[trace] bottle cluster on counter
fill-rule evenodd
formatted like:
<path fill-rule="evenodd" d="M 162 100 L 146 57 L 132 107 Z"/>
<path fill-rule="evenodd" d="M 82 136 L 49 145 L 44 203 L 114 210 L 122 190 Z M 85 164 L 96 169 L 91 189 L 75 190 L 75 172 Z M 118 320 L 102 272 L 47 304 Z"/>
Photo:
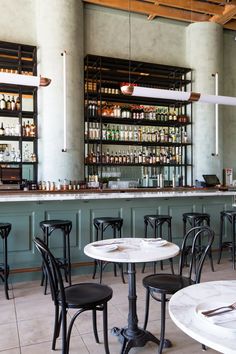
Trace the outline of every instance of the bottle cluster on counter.
<path fill-rule="evenodd" d="M 56 182 L 52 181 L 39 181 L 38 184 L 38 190 L 49 191 L 62 191 L 75 190 L 79 190 L 81 186 L 80 187 L 80 182 L 75 180 L 74 181 L 68 180 L 67 179 L 61 180 L 60 179 Z"/>

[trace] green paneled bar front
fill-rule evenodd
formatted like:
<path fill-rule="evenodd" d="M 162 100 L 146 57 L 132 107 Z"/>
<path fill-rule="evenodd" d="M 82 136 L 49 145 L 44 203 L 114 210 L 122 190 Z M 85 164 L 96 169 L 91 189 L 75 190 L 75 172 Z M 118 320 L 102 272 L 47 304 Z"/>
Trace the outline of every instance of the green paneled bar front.
<path fill-rule="evenodd" d="M 211 219 L 211 226 L 216 234 L 213 248 L 218 249 L 218 243 L 220 215 L 221 210 L 232 210 L 236 192 L 225 192 L 214 190 L 172 190 L 168 191 L 144 190 L 116 191 L 99 191 L 85 190 L 77 192 L 41 192 L 37 191 L 21 192 L 0 192 L 0 222 L 11 222 L 12 230 L 8 238 L 9 262 L 12 274 L 38 271 L 41 264 L 41 260 L 34 246 L 33 240 L 35 236 L 42 236 L 42 232 L 39 226 L 39 222 L 46 219 L 68 219 L 72 221 L 73 225 L 70 237 L 72 262 L 75 266 L 74 270 L 79 268 L 81 273 L 86 265 L 91 265 L 91 260 L 83 254 L 84 246 L 94 240 L 93 218 L 104 216 L 118 216 L 124 219 L 122 236 L 129 237 L 144 237 L 144 224 L 143 217 L 147 214 L 168 214 L 172 216 L 172 230 L 174 243 L 180 244 L 183 237 L 183 227 L 182 214 L 193 211 L 210 213 Z M 60 255 L 62 251 L 62 238 L 59 231 L 55 230 L 50 239 L 50 246 L 54 254 Z"/>

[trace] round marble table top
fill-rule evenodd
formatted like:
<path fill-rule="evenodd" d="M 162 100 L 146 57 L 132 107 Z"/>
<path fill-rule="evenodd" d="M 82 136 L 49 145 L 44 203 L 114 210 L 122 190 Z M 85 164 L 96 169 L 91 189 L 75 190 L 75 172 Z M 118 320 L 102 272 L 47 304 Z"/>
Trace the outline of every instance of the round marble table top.
<path fill-rule="evenodd" d="M 200 310 L 207 310 L 232 303 L 236 301 L 236 280 L 230 281 L 215 281 L 202 283 L 190 286 L 179 291 L 171 297 L 169 304 L 169 312 L 172 320 L 181 330 L 199 342 L 222 353 L 229 354 L 236 354 L 236 313 L 227 313 L 228 318 L 226 321 L 226 314 L 216 317 L 216 316 L 208 318 L 202 315 Z M 230 321 L 228 316 L 232 316 Z M 223 315 L 225 319 L 221 319 Z"/>
<path fill-rule="evenodd" d="M 150 262 L 155 261 L 163 260 L 171 258 L 175 256 L 179 253 L 179 247 L 172 243 L 162 240 L 159 242 L 154 239 L 130 238 L 117 238 L 115 239 L 108 239 L 91 243 L 85 246 L 84 253 L 88 256 L 95 259 L 111 262 L 128 263 Z"/>

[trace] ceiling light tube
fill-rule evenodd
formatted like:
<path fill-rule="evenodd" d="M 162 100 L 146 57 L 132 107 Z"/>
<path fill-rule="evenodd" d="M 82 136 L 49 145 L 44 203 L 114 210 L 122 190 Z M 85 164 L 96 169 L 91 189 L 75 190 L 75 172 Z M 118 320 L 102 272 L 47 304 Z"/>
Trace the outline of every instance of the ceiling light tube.
<path fill-rule="evenodd" d="M 43 77 L 30 75 L 18 74 L 14 73 L 0 72 L 0 83 L 3 84 L 23 85 L 24 86 L 33 86 L 37 87 L 42 86 L 47 86 L 50 84 L 51 80 L 47 78 Z"/>
<path fill-rule="evenodd" d="M 229 105 L 236 106 L 236 97 L 209 95 L 205 95 L 200 93 L 180 91 L 174 90 L 170 90 L 151 88 L 129 85 L 125 85 L 121 87 L 122 94 L 133 96 L 138 96 L 152 98 L 166 99 L 180 101 L 185 101 L 196 102 L 216 104 Z"/>

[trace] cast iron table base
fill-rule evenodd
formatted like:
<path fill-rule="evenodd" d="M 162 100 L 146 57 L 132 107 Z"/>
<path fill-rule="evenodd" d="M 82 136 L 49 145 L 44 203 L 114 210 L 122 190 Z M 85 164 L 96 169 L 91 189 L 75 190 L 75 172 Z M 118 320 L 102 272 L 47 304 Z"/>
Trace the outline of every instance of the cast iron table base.
<path fill-rule="evenodd" d="M 159 339 L 149 332 L 138 327 L 137 306 L 136 283 L 136 276 L 135 263 L 128 263 L 128 275 L 129 293 L 128 297 L 129 303 L 128 326 L 120 329 L 115 326 L 112 330 L 112 334 L 118 336 L 120 342 L 122 343 L 121 354 L 128 354 L 131 348 L 136 347 L 143 347 L 149 340 L 159 345 L 160 342 Z"/>

